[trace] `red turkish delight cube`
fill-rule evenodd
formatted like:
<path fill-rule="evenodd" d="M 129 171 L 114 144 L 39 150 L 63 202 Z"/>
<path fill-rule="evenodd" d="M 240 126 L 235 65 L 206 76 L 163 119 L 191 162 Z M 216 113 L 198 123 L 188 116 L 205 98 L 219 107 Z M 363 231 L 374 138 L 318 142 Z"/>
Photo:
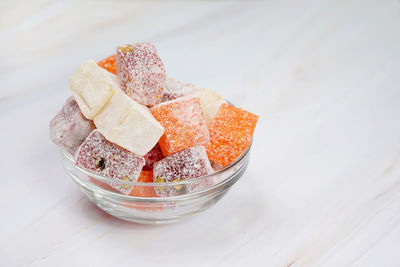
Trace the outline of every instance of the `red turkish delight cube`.
<path fill-rule="evenodd" d="M 160 147 L 158 143 L 153 147 L 153 149 L 146 154 L 144 156 L 146 163 L 144 167 L 143 166 L 143 170 L 151 170 L 153 169 L 153 165 L 155 162 L 160 160 L 164 158 Z"/>

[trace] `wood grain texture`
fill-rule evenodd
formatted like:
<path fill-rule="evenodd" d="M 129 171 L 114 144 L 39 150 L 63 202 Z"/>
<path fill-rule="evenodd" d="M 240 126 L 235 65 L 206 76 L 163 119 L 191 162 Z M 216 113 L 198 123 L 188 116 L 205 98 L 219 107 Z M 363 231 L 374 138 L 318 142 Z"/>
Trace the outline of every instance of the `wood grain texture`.
<path fill-rule="evenodd" d="M 2 266 L 299 266 L 399 266 L 400 216 L 400 49 L 400 2 L 371 0 L 273 1 L 242 2 L 92 1 L 82 3 L 75 1 L 1 1 L 0 6 L 0 178 L 0 211 L 2 215 L 0 231 L 0 257 Z M 89 58 L 99 60 L 113 53 L 116 45 L 137 41 L 154 41 L 170 76 L 215 90 L 232 102 L 260 115 L 249 168 L 245 175 L 219 203 L 209 210 L 182 223 L 155 227 L 132 224 L 114 218 L 102 212 L 89 202 L 63 171 L 57 149 L 48 138 L 48 123 L 69 95 L 68 79 L 81 62 Z"/>

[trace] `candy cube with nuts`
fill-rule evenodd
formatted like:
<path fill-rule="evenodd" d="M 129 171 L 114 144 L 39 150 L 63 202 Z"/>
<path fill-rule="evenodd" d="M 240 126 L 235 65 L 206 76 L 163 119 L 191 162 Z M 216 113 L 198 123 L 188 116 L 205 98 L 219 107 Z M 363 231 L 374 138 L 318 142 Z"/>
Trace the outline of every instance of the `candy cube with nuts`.
<path fill-rule="evenodd" d="M 117 74 L 122 90 L 135 101 L 147 106 L 152 106 L 161 102 L 163 94 L 163 87 L 166 77 L 166 70 L 160 58 L 157 53 L 156 49 L 152 43 L 145 42 L 143 43 L 137 43 L 117 47 Z"/>
<path fill-rule="evenodd" d="M 153 171 L 154 182 L 177 182 L 192 179 L 210 174 L 214 171 L 211 166 L 204 146 L 194 146 L 169 156 L 155 163 Z M 156 193 L 161 197 L 178 195 L 189 192 L 193 189 L 197 187 L 197 185 L 194 184 L 190 185 L 181 185 L 161 186 L 156 188 Z"/>
<path fill-rule="evenodd" d="M 132 187 L 120 182 L 123 181 L 127 181 L 136 182 L 137 178 L 138 178 L 145 163 L 145 159 L 141 156 L 137 155 L 114 144 L 107 140 L 98 130 L 94 130 L 82 144 L 79 149 L 76 161 L 76 165 L 83 168 L 105 177 L 111 178 L 109 185 L 113 188 L 124 194 L 128 194 L 132 189 Z"/>

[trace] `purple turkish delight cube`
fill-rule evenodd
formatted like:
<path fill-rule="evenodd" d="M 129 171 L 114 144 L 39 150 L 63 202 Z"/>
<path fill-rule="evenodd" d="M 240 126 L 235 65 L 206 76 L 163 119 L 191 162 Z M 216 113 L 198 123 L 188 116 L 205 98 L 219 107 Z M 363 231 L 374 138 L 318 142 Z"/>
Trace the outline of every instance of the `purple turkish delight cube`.
<path fill-rule="evenodd" d="M 172 78 L 168 77 L 165 82 L 164 84 L 163 97 L 162 102 L 168 101 L 171 100 L 191 94 L 194 91 L 195 87 L 193 84 L 189 83 L 184 83 L 176 80 Z"/>
<path fill-rule="evenodd" d="M 152 106 L 161 102 L 163 95 L 163 87 L 166 77 L 166 70 L 160 58 L 157 53 L 156 49 L 152 43 L 145 42 L 143 43 L 136 43 L 132 45 L 128 44 L 117 48 L 117 74 L 122 90 L 135 101 L 147 106 Z"/>
<path fill-rule="evenodd" d="M 79 146 L 81 145 L 90 133 L 95 127 L 94 126 L 93 121 L 87 119 L 83 116 L 75 99 L 71 95 L 67 100 L 63 107 L 50 122 L 50 137 L 53 142 L 57 145 L 62 147 L 67 150 L 70 154 L 74 155 Z"/>
<path fill-rule="evenodd" d="M 192 179 L 204 176 L 213 173 L 213 170 L 211 166 L 204 146 L 194 146 L 171 155 L 155 163 L 153 169 L 153 176 L 154 182 L 178 182 Z M 197 181 L 197 182 L 184 185 L 161 186 L 156 188 L 156 193 L 160 196 L 164 197 L 167 196 L 172 196 L 187 193 L 197 189 L 210 183 L 207 181 Z"/>
<path fill-rule="evenodd" d="M 123 183 L 125 181 L 136 182 L 145 163 L 145 158 L 127 150 L 107 140 L 98 130 L 94 130 L 82 144 L 79 149 L 76 161 L 76 165 L 91 171 L 99 175 L 113 179 L 107 183 L 115 189 L 126 195 L 131 191 L 132 187 Z"/>

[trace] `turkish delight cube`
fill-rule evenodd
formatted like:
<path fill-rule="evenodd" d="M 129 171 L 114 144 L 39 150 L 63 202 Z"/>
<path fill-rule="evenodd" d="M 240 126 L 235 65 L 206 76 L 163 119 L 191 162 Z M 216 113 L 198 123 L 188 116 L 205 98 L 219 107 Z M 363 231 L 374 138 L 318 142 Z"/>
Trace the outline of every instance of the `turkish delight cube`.
<path fill-rule="evenodd" d="M 93 129 L 95 128 L 93 122 L 85 118 L 82 114 L 75 99 L 71 95 L 67 100 L 63 107 L 50 122 L 50 137 L 53 142 L 67 150 L 73 156 L 77 149 L 84 141 Z"/>
<path fill-rule="evenodd" d="M 135 185 L 129 194 L 129 195 L 133 196 L 142 197 L 158 197 L 158 196 L 155 191 L 153 186 L 149 186 L 145 185 L 141 186 L 142 185 Z M 153 181 L 153 171 L 149 170 L 142 170 L 141 174 L 137 180 L 138 183 L 152 183 Z"/>
<path fill-rule="evenodd" d="M 171 100 L 191 94 L 194 91 L 195 87 L 193 84 L 189 83 L 184 83 L 176 80 L 170 77 L 168 77 L 165 82 L 164 85 L 163 95 L 162 102 L 163 102 Z"/>
<path fill-rule="evenodd" d="M 89 177 L 89 179 L 91 182 L 104 189 L 110 190 L 111 191 L 120 193 L 119 191 L 112 187 L 107 183 L 92 177 Z"/>
<path fill-rule="evenodd" d="M 200 104 L 199 99 L 194 96 L 187 96 L 161 103 L 151 108 L 151 112 L 164 128 L 165 132 L 163 136 L 160 138 L 159 143 L 164 156 L 167 156 L 193 146 L 200 145 L 207 145 L 209 142 L 209 133 Z"/>
<path fill-rule="evenodd" d="M 139 177 L 138 176 L 137 182 L 140 183 L 152 183 L 153 181 L 153 171 L 151 170 L 142 170 Z"/>
<path fill-rule="evenodd" d="M 206 150 L 204 146 L 194 146 L 164 158 L 154 164 L 153 172 L 154 182 L 177 182 L 192 179 L 211 174 L 213 171 L 206 153 Z M 162 197 L 183 194 L 191 191 L 195 189 L 199 186 L 197 182 L 190 185 L 176 185 L 156 187 L 156 193 Z"/>
<path fill-rule="evenodd" d="M 114 74 L 116 74 L 116 54 L 114 54 L 102 60 L 97 62 L 98 65 L 104 69 Z"/>
<path fill-rule="evenodd" d="M 108 184 L 113 188 L 124 194 L 129 194 L 133 187 L 123 183 L 125 181 L 135 182 L 139 176 L 144 165 L 145 161 L 143 157 L 135 154 L 116 145 L 107 140 L 98 130 L 94 130 L 80 146 L 75 164 L 80 167 L 84 168 L 104 177 L 111 178 Z"/>
<path fill-rule="evenodd" d="M 123 93 L 121 90 L 116 90 L 111 99 L 97 115 L 94 119 L 94 123 L 101 133 L 110 141 L 132 152 L 142 156 L 149 152 L 157 143 L 164 132 L 163 128 L 160 124 L 153 116 L 148 108 L 136 102 Z"/>
<path fill-rule="evenodd" d="M 155 162 L 160 160 L 164 158 L 160 147 L 158 143 L 153 147 L 153 149 L 143 156 L 145 157 L 146 163 L 144 167 L 142 168 L 145 170 L 151 170 L 153 169 L 153 165 Z"/>
<path fill-rule="evenodd" d="M 113 95 L 115 90 L 119 88 L 118 82 L 115 75 L 103 69 L 93 60 L 86 60 L 70 78 L 70 87 L 72 94 L 77 102 L 81 111 L 86 118 L 93 119 L 109 100 Z"/>
<path fill-rule="evenodd" d="M 208 156 L 210 160 L 224 167 L 228 165 L 241 155 L 247 148 L 250 145 L 256 124 L 258 120 L 258 116 L 239 108 L 234 107 L 228 104 L 222 104 L 218 112 L 209 127 L 210 137 L 210 144 L 206 147 Z"/>
<path fill-rule="evenodd" d="M 162 97 L 163 85 L 166 78 L 166 70 L 159 56 L 158 55 L 155 46 L 151 43 L 146 42 L 142 43 L 137 43 L 117 47 L 117 75 L 123 91 L 134 100 L 146 106 L 152 106 L 162 102 Z"/>
<path fill-rule="evenodd" d="M 193 94 L 198 97 L 199 97 L 200 100 L 200 104 L 204 113 L 207 124 L 208 125 L 209 125 L 217 113 L 219 109 L 219 108 L 223 103 L 227 103 L 222 96 L 221 96 L 214 91 L 210 89 L 209 89 L 204 88 L 194 89 Z"/>

